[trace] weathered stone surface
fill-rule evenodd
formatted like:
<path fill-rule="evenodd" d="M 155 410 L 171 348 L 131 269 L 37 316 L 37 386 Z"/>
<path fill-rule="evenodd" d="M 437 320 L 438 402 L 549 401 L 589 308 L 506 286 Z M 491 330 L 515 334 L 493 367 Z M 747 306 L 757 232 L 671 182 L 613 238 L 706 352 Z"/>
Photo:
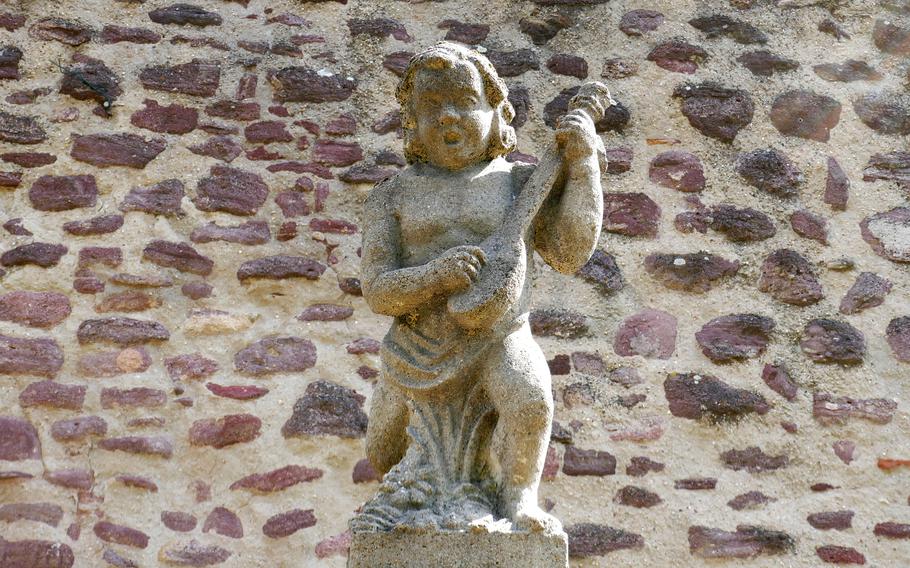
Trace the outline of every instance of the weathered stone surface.
<path fill-rule="evenodd" d="M 618 267 L 614 256 L 599 250 L 595 250 L 590 259 L 576 274 L 576 275 L 589 282 L 595 284 L 598 290 L 605 295 L 610 295 L 621 290 L 624 286 L 624 282 L 621 270 Z"/>
<path fill-rule="evenodd" d="M 780 249 L 768 256 L 763 263 L 761 269 L 761 274 L 758 285 L 759 290 L 769 294 L 777 300 L 787 304 L 798 306 L 806 306 L 816 303 L 824 297 L 822 288 L 813 269 L 807 260 L 797 252 L 790 249 Z"/>
<path fill-rule="evenodd" d="M 72 46 L 77 46 L 85 43 L 91 40 L 93 32 L 88 26 L 80 22 L 57 17 L 47 17 L 39 20 L 30 26 L 29 31 L 29 35 L 34 38 L 47 41 L 55 41 Z"/>
<path fill-rule="evenodd" d="M 68 298 L 63 294 L 51 292 L 14 291 L 0 295 L 0 320 L 13 322 L 30 327 L 47 328 L 53 327 L 68 317 L 72 311 Z"/>
<path fill-rule="evenodd" d="M 689 550 L 692 555 L 703 558 L 752 558 L 764 554 L 780 554 L 790 552 L 795 549 L 795 540 L 785 532 L 747 525 L 738 525 L 735 532 L 730 532 L 719 529 L 702 526 L 693 526 L 688 529 Z"/>
<path fill-rule="evenodd" d="M 71 568 L 75 562 L 75 556 L 70 546 L 64 543 L 44 540 L 10 540 L 0 539 L 0 557 L 12 568 L 18 567 L 41 568 Z"/>
<path fill-rule="evenodd" d="M 52 503 L 40 502 L 35 503 L 7 503 L 0 506 L 0 521 L 11 523 L 22 520 L 26 520 L 43 523 L 56 528 L 63 516 L 63 511 L 61 507 Z"/>
<path fill-rule="evenodd" d="M 56 266 L 62 257 L 67 253 L 68 249 L 64 245 L 36 242 L 22 245 L 9 250 L 0 255 L 0 264 L 7 267 L 31 265 L 35 265 L 45 268 Z"/>
<path fill-rule="evenodd" d="M 767 386 L 788 400 L 795 400 L 798 390 L 796 385 L 792 380 L 786 367 L 780 364 L 767 364 L 763 367 L 762 374 L 762 379 Z"/>
<path fill-rule="evenodd" d="M 185 134 L 195 129 L 198 123 L 198 109 L 187 107 L 177 104 L 160 106 L 157 101 L 150 99 L 144 99 L 145 108 L 132 114 L 130 120 L 131 124 L 137 127 L 161 133 L 178 134 Z"/>
<path fill-rule="evenodd" d="M 169 529 L 178 532 L 189 532 L 196 528 L 198 521 L 192 514 L 176 511 L 162 511 L 160 517 L 162 524 Z"/>
<path fill-rule="evenodd" d="M 400 41 L 409 42 L 414 39 L 407 32 L 403 24 L 396 20 L 388 18 L 376 18 L 372 19 L 349 19 L 347 23 L 351 36 L 364 35 L 368 35 L 379 38 L 385 38 L 391 36 Z"/>
<path fill-rule="evenodd" d="M 588 75 L 588 65 L 586 60 L 581 57 L 569 54 L 555 54 L 546 61 L 546 68 L 555 74 L 575 77 L 579 79 L 585 79 Z"/>
<path fill-rule="evenodd" d="M 531 49 L 519 49 L 514 51 L 490 51 L 485 54 L 496 70 L 500 77 L 511 77 L 520 75 L 531 70 L 536 70 L 540 68 L 540 64 L 537 53 Z"/>
<path fill-rule="evenodd" d="M 37 144 L 47 139 L 47 135 L 45 131 L 34 117 L 22 116 L 16 115 L 0 110 L 0 141 L 23 145 Z"/>
<path fill-rule="evenodd" d="M 166 143 L 164 139 L 158 138 L 147 139 L 134 134 L 123 133 L 115 134 L 72 135 L 73 145 L 70 154 L 74 159 L 104 168 L 112 166 L 123 166 L 138 169 L 142 169 L 165 149 Z"/>
<path fill-rule="evenodd" d="M 644 538 L 640 535 L 604 525 L 592 523 L 579 523 L 565 527 L 569 540 L 569 556 L 575 558 L 582 558 L 596 556 L 603 556 L 614 551 L 621 550 L 640 549 L 644 547 Z"/>
<path fill-rule="evenodd" d="M 818 557 L 825 562 L 837 564 L 856 564 L 863 565 L 867 562 L 865 556 L 854 548 L 834 545 L 826 545 L 815 548 Z"/>
<path fill-rule="evenodd" d="M 853 103 L 853 107 L 856 114 L 865 125 L 879 133 L 887 135 L 904 136 L 910 134 L 910 95 L 901 94 L 894 92 L 876 92 L 866 94 L 856 99 Z M 910 36 L 907 43 L 910 44 Z"/>
<path fill-rule="evenodd" d="M 845 530 L 852 527 L 852 520 L 855 514 L 854 511 L 846 510 L 840 511 L 828 511 L 811 514 L 807 516 L 807 522 L 814 528 L 820 530 Z"/>
<path fill-rule="evenodd" d="M 171 565 L 201 567 L 224 563 L 233 553 L 217 545 L 205 545 L 194 539 L 186 543 L 175 543 L 164 547 L 159 550 L 158 557 L 161 561 Z"/>
<path fill-rule="evenodd" d="M 732 449 L 722 453 L 720 457 L 725 466 L 736 471 L 745 470 L 751 473 L 758 473 L 766 471 L 772 471 L 789 466 L 789 458 L 785 455 L 779 455 L 775 456 L 767 454 L 757 446 L 752 446 L 741 450 Z"/>
<path fill-rule="evenodd" d="M 118 407 L 142 407 L 153 408 L 163 406 L 167 401 L 167 395 L 163 390 L 146 387 L 136 387 L 131 389 L 109 388 L 102 388 L 100 398 L 102 409 L 110 409 Z"/>
<path fill-rule="evenodd" d="M 258 120 L 260 116 L 260 107 L 259 103 L 238 101 L 226 99 L 217 101 L 206 106 L 205 111 L 206 115 L 240 121 L 247 121 Z"/>
<path fill-rule="evenodd" d="M 833 98 L 815 93 L 807 90 L 792 90 L 779 95 L 773 102 L 770 114 L 771 123 L 785 136 L 793 136 L 827 143 L 830 137 L 830 130 L 836 126 L 840 118 L 841 104 Z"/>
<path fill-rule="evenodd" d="M 736 170 L 746 181 L 750 185 L 770 194 L 785 198 L 796 196 L 798 192 L 798 187 L 803 181 L 803 175 L 784 154 L 777 150 L 770 149 L 761 149 L 742 154 L 736 160 Z"/>
<path fill-rule="evenodd" d="M 610 58 L 605 60 L 602 68 L 601 77 L 614 80 L 628 77 L 636 75 L 639 69 L 638 63 L 632 59 L 616 58 Z"/>
<path fill-rule="evenodd" d="M 181 202 L 184 196 L 184 184 L 178 179 L 168 179 L 147 187 L 133 187 L 119 206 L 119 210 L 124 212 L 135 211 L 140 211 L 154 215 L 181 216 L 185 213 L 181 208 Z"/>
<path fill-rule="evenodd" d="M 64 358 L 63 352 L 56 341 L 50 338 L 22 338 L 0 335 L 0 373 L 11 375 L 29 375 L 53 378 L 62 367 Z"/>
<path fill-rule="evenodd" d="M 311 103 L 334 102 L 340 102 L 349 98 L 355 89 L 357 84 L 353 78 L 335 74 L 326 75 L 308 67 L 297 66 L 283 68 L 271 75 L 269 79 L 274 89 L 274 100 L 280 102 L 307 102 Z"/>
<path fill-rule="evenodd" d="M 383 61 L 383 67 L 389 70 L 399 77 L 403 76 L 408 63 L 415 53 L 411 51 L 397 51 L 386 55 Z"/>
<path fill-rule="evenodd" d="M 889 323 L 886 329 L 886 339 L 896 359 L 902 362 L 910 362 L 910 316 L 903 316 L 892 319 Z"/>
<path fill-rule="evenodd" d="M 197 155 L 208 156 L 230 163 L 242 153 L 242 147 L 232 138 L 228 136 L 213 136 L 203 143 L 187 147 L 190 151 Z"/>
<path fill-rule="evenodd" d="M 910 187 L 910 152 L 895 151 L 886 153 L 875 154 L 871 157 L 867 166 L 863 171 L 863 181 L 869 181 L 883 180 L 888 181 L 896 181 L 900 187 L 905 188 Z"/>
<path fill-rule="evenodd" d="M 214 264 L 212 260 L 200 254 L 187 243 L 177 243 L 160 240 L 150 242 L 143 250 L 142 258 L 159 266 L 176 269 L 183 272 L 187 272 L 204 276 L 211 274 Z"/>
<path fill-rule="evenodd" d="M 609 232 L 631 236 L 638 236 L 653 237 L 657 235 L 660 218 L 660 208 L 650 197 L 643 193 L 604 193 L 604 205 L 603 228 Z"/>
<path fill-rule="evenodd" d="M 614 496 L 613 502 L 617 504 L 639 508 L 649 508 L 658 505 L 663 501 L 658 494 L 643 488 L 634 486 L 623 486 Z"/>
<path fill-rule="evenodd" d="M 285 123 L 278 121 L 270 120 L 272 121 L 260 121 L 247 125 L 244 129 L 244 134 L 247 141 L 253 143 L 260 143 L 264 144 L 286 142 L 291 142 L 295 138 L 287 131 Z"/>
<path fill-rule="evenodd" d="M 20 74 L 18 66 L 23 54 L 21 50 L 14 46 L 5 46 L 0 49 L 0 80 L 19 80 Z"/>
<path fill-rule="evenodd" d="M 861 418 L 877 424 L 886 424 L 890 422 L 897 407 L 897 401 L 886 399 L 856 399 L 849 397 L 836 397 L 829 393 L 817 392 L 813 394 L 813 417 L 821 424 L 825 426 L 846 424 L 850 418 Z"/>
<path fill-rule="evenodd" d="M 205 385 L 208 390 L 217 396 L 238 400 L 253 400 L 261 397 L 268 393 L 269 389 L 253 385 L 235 385 L 225 386 L 210 382 Z"/>
<path fill-rule="evenodd" d="M 815 240 L 824 244 L 828 244 L 827 225 L 827 220 L 821 216 L 805 209 L 801 209 L 791 214 L 790 219 L 791 227 L 799 236 L 809 239 Z"/>
<path fill-rule="evenodd" d="M 189 435 L 190 444 L 196 446 L 209 446 L 219 449 L 233 444 L 249 442 L 259 437 L 262 423 L 258 417 L 248 414 L 234 414 L 215 419 L 204 419 L 195 421 L 190 428 Z"/>
<path fill-rule="evenodd" d="M 884 75 L 877 71 L 866 62 L 859 60 L 849 59 L 842 63 L 831 63 L 814 65 L 813 70 L 818 76 L 827 81 L 836 82 L 869 81 L 877 81 L 883 79 Z"/>
<path fill-rule="evenodd" d="M 779 72 L 786 72 L 795 70 L 800 67 L 799 62 L 776 55 L 766 50 L 757 50 L 744 53 L 737 58 L 736 60 L 749 70 L 753 75 L 770 77 Z"/>
<path fill-rule="evenodd" d="M 743 21 L 734 19 L 724 15 L 716 14 L 708 16 L 696 18 L 689 20 L 689 24 L 704 33 L 707 38 L 728 37 L 741 44 L 763 44 L 767 42 L 768 38 L 762 31 Z"/>
<path fill-rule="evenodd" d="M 246 216 L 255 214 L 268 197 L 268 187 L 259 174 L 225 166 L 217 165 L 210 168 L 210 176 L 201 180 L 197 186 L 197 194 L 192 200 L 198 209 L 205 211 L 220 211 L 237 215 Z"/>
<path fill-rule="evenodd" d="M 237 353 L 234 357 L 234 366 L 237 371 L 256 376 L 282 372 L 301 372 L 313 366 L 316 361 L 316 348 L 309 340 L 297 337 L 267 337 L 251 344 Z"/>
<path fill-rule="evenodd" d="M 317 521 L 312 509 L 307 510 L 297 509 L 271 516 L 262 527 L 263 534 L 270 538 L 275 539 L 287 537 L 301 530 L 315 525 Z"/>
<path fill-rule="evenodd" d="M 230 490 L 247 489 L 265 493 L 278 492 L 300 483 L 312 481 L 323 477 L 323 470 L 294 465 L 289 465 L 266 473 L 251 475 L 238 480 L 230 485 Z"/>
<path fill-rule="evenodd" d="M 349 166 L 363 159 L 362 149 L 358 143 L 323 139 L 317 139 L 313 147 L 313 159 L 317 162 L 329 166 L 338 167 Z"/>
<path fill-rule="evenodd" d="M 729 89 L 713 83 L 706 83 L 697 85 L 681 85 L 674 90 L 673 96 L 682 99 L 681 112 L 693 127 L 706 136 L 726 142 L 732 142 L 739 131 L 746 127 L 752 120 L 754 112 L 754 104 L 748 92 L 737 89 Z"/>
<path fill-rule="evenodd" d="M 763 505 L 777 501 L 777 499 L 770 497 L 759 491 L 749 491 L 749 492 L 741 494 L 728 501 L 727 505 L 734 510 L 738 511 L 747 510 L 758 509 Z"/>
<path fill-rule="evenodd" d="M 304 396 L 295 403 L 292 415 L 282 428 L 282 434 L 285 438 L 298 436 L 331 435 L 346 438 L 359 438 L 365 435 L 367 424 L 367 417 L 361 408 L 366 398 L 351 389 L 323 380 L 319 380 L 308 385 Z"/>
<path fill-rule="evenodd" d="M 891 522 L 882 522 L 875 525 L 873 532 L 876 536 L 892 539 L 910 539 L 910 524 Z"/>
<path fill-rule="evenodd" d="M 817 363 L 835 363 L 843 365 L 853 365 L 862 363 L 866 350 L 864 334 L 848 323 L 825 318 L 818 318 L 810 321 L 805 326 L 800 344 L 801 350 L 812 360 Z"/>
<path fill-rule="evenodd" d="M 51 426 L 51 436 L 59 442 L 65 442 L 80 441 L 87 437 L 92 436 L 102 437 L 106 435 L 108 430 L 107 423 L 104 419 L 98 416 L 82 416 L 80 417 L 55 421 Z"/>
<path fill-rule="evenodd" d="M 94 524 L 93 531 L 98 538 L 104 541 L 133 547 L 143 549 L 148 546 L 149 536 L 141 531 L 125 526 L 116 524 L 106 521 L 101 521 Z"/>
<path fill-rule="evenodd" d="M 200 27 L 204 27 L 214 25 L 220 25 L 222 22 L 222 18 L 219 14 L 205 10 L 198 6 L 183 3 L 179 3 L 153 10 L 148 13 L 149 19 L 155 23 L 167 25 L 173 24 L 180 25 L 184 25 L 188 24 Z"/>
<path fill-rule="evenodd" d="M 101 351 L 82 354 L 77 362 L 80 374 L 87 377 L 111 377 L 129 373 L 141 373 L 148 369 L 152 362 L 151 358 L 146 349 L 140 346 L 127 348 Z"/>
<path fill-rule="evenodd" d="M 40 167 L 46 165 L 56 162 L 56 156 L 47 153 L 31 152 L 9 152 L 0 154 L 0 158 L 5 162 L 12 163 L 21 167 L 28 168 Z"/>
<path fill-rule="evenodd" d="M 98 448 L 110 451 L 121 451 L 132 454 L 158 456 L 165 458 L 170 458 L 173 453 L 173 444 L 170 438 L 162 436 L 141 437 L 137 436 L 125 436 L 127 437 L 108 438 L 98 441 Z"/>
<path fill-rule="evenodd" d="M 615 353 L 622 356 L 629 356 L 640 355 L 646 358 L 668 359 L 675 352 L 677 329 L 677 320 L 673 315 L 658 310 L 646 309 L 625 319 L 617 330 L 613 345 Z"/>
<path fill-rule="evenodd" d="M 126 42 L 140 44 L 154 44 L 159 42 L 162 36 L 158 33 L 146 28 L 136 27 L 128 27 L 116 25 L 105 25 L 102 30 L 99 36 L 100 42 L 104 44 L 113 44 L 122 42 Z"/>
<path fill-rule="evenodd" d="M 123 92 L 118 77 L 103 61 L 82 55 L 73 55 L 74 65 L 64 70 L 63 77 L 60 84 L 59 92 L 79 100 L 93 100 L 99 103 L 105 112 L 109 112 L 114 102 Z"/>
<path fill-rule="evenodd" d="M 723 233 L 728 240 L 741 243 L 760 241 L 771 237 L 777 232 L 770 217 L 760 211 L 750 208 L 738 208 L 732 205 L 721 204 L 710 208 L 710 222 L 708 226 L 713 230 Z"/>
<path fill-rule="evenodd" d="M 208 377 L 218 371 L 219 367 L 218 363 L 211 359 L 205 357 L 198 353 L 186 354 L 168 358 L 164 361 L 167 372 L 171 379 L 176 381 L 191 380 L 200 380 Z"/>
<path fill-rule="evenodd" d="M 570 27 L 573 23 L 572 18 L 567 15 L 558 13 L 554 14 L 538 14 L 534 13 L 518 21 L 521 32 L 529 36 L 534 44 L 539 46 L 544 45 L 551 39 L 556 36 L 559 31 Z"/>
<path fill-rule="evenodd" d="M 310 280 L 317 280 L 326 271 L 326 266 L 314 260 L 297 256 L 278 255 L 251 260 L 244 262 L 237 271 L 237 278 L 242 282 L 252 279 L 281 279 L 301 277 Z"/>
<path fill-rule="evenodd" d="M 653 62 L 660 68 L 679 73 L 692 74 L 697 70 L 700 63 L 707 59 L 708 53 L 700 47 L 678 39 L 674 39 L 662 43 L 654 47 L 645 58 Z"/>
<path fill-rule="evenodd" d="M 94 484 L 94 474 L 93 470 L 80 468 L 67 468 L 51 471 L 46 471 L 43 476 L 45 480 L 54 485 L 70 489 L 85 490 L 91 489 Z"/>
<path fill-rule="evenodd" d="M 537 336 L 550 336 L 565 339 L 573 339 L 587 334 L 589 328 L 587 318 L 582 314 L 568 310 L 551 308 L 534 310 L 530 313 L 529 320 L 532 333 Z"/>
<path fill-rule="evenodd" d="M 100 342 L 107 342 L 126 347 L 158 340 L 168 340 L 170 335 L 167 329 L 161 324 L 155 321 L 140 320 L 123 317 L 111 317 L 99 319 L 90 319 L 82 322 L 77 331 L 77 338 L 80 344 L 86 344 Z"/>
<path fill-rule="evenodd" d="M 649 32 L 654 31 L 662 25 L 665 19 L 662 13 L 654 10 L 644 9 L 636 9 L 625 13 L 620 20 L 619 29 L 629 36 L 640 36 Z"/>
<path fill-rule="evenodd" d="M 563 473 L 570 476 L 599 476 L 614 475 L 616 470 L 616 458 L 608 452 L 593 449 L 589 450 L 580 449 L 573 445 L 566 448 L 563 460 Z"/>
<path fill-rule="evenodd" d="M 636 456 L 631 458 L 629 464 L 626 468 L 626 474 L 633 477 L 642 477 L 650 473 L 657 473 L 663 471 L 666 465 L 650 459 L 645 456 Z"/>
<path fill-rule="evenodd" d="M 123 215 L 104 215 L 83 220 L 64 223 L 62 227 L 64 231 L 72 235 L 79 236 L 89 236 L 107 234 L 117 231 L 123 226 L 124 220 Z"/>
<path fill-rule="evenodd" d="M 770 334 L 775 326 L 774 321 L 770 318 L 754 314 L 734 314 L 713 319 L 702 327 L 695 335 L 697 341 L 705 355 L 716 363 L 723 363 L 757 357 L 764 353 L 770 338 Z"/>
<path fill-rule="evenodd" d="M 39 407 L 45 407 L 81 411 L 83 406 L 87 387 L 84 385 L 64 384 L 49 380 L 31 383 L 19 394 L 19 403 L 22 408 Z"/>
<path fill-rule="evenodd" d="M 318 321 L 342 321 L 350 317 L 354 314 L 354 308 L 349 306 L 344 306 L 333 304 L 315 304 L 305 308 L 297 318 L 298 320 L 307 322 Z"/>
<path fill-rule="evenodd" d="M 671 289 L 699 293 L 706 292 L 718 284 L 720 280 L 738 273 L 740 265 L 739 261 L 728 261 L 718 256 L 704 252 L 681 254 L 652 254 L 645 258 L 644 265 L 646 271 L 665 286 Z"/>
<path fill-rule="evenodd" d="M 885 20 L 877 19 L 874 26 L 872 36 L 875 46 L 881 51 L 885 53 L 902 56 L 906 56 L 910 55 L 910 28 L 906 28 Z"/>
<path fill-rule="evenodd" d="M 98 191 L 94 175 L 70 175 L 62 176 L 46 175 L 37 179 L 29 190 L 28 195 L 33 207 L 40 211 L 62 211 L 85 207 L 94 207 L 97 201 Z"/>
<path fill-rule="evenodd" d="M 215 507 L 207 517 L 201 530 L 205 533 L 211 532 L 231 538 L 238 539 L 244 537 L 244 532 L 241 520 L 234 512 L 224 507 Z"/>
<path fill-rule="evenodd" d="M 691 373 L 670 373 L 664 383 L 664 390 L 671 414 L 678 417 L 697 420 L 707 415 L 712 421 L 735 420 L 751 413 L 766 414 L 770 408 L 764 397 L 757 393 L 748 390 L 734 388 L 714 376 Z"/>
<path fill-rule="evenodd" d="M 848 440 L 839 440 L 832 443 L 832 448 L 836 456 L 843 462 L 848 465 L 855 459 L 854 454 L 857 445 L 853 442 Z"/>
<path fill-rule="evenodd" d="M 262 220 L 252 220 L 242 224 L 231 226 L 221 226 L 213 222 L 194 229 L 189 238 L 196 243 L 204 243 L 217 241 L 232 242 L 247 245 L 258 245 L 268 243 L 271 237 L 267 222 Z"/>
<path fill-rule="evenodd" d="M 188 63 L 173 65 L 155 65 L 144 68 L 139 75 L 140 83 L 147 89 L 172 93 L 181 93 L 189 95 L 204 97 L 210 97 L 216 94 L 220 81 L 221 69 L 219 63 L 197 59 Z"/>
<path fill-rule="evenodd" d="M 701 161 L 693 154 L 682 151 L 668 151 L 657 155 L 651 162 L 649 168 L 649 179 L 656 184 L 683 192 L 698 192 L 703 190 L 705 186 L 705 178 Z"/>
<path fill-rule="evenodd" d="M 839 311 L 848 315 L 858 313 L 866 309 L 881 305 L 892 288 L 892 283 L 887 279 L 870 272 L 861 272 L 853 285 L 841 300 Z"/>
<path fill-rule="evenodd" d="M 0 416 L 0 454 L 0 460 L 9 461 L 15 461 L 31 459 L 41 459 L 41 446 L 36 429 L 31 423 L 21 418 L 9 416 Z"/>

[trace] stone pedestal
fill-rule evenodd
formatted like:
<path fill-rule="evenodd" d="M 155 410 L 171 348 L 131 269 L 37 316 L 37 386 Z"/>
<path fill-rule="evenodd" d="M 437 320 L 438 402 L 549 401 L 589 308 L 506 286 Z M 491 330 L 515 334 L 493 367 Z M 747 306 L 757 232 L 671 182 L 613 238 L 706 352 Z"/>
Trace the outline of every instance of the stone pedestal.
<path fill-rule="evenodd" d="M 426 533 L 354 532 L 347 568 L 568 568 L 567 538 L 565 533 L 550 534 L 532 533 L 475 533 L 454 531 Z"/>

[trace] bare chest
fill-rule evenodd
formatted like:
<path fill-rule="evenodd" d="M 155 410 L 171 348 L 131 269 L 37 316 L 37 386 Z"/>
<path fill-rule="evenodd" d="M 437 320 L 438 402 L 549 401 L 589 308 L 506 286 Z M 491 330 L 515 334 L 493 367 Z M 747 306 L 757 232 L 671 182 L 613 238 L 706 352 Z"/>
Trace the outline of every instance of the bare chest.
<path fill-rule="evenodd" d="M 453 246 L 469 244 L 478 245 L 501 226 L 513 200 L 513 188 L 511 171 L 495 171 L 469 180 L 454 178 L 421 178 L 416 176 L 404 181 L 396 207 L 400 229 L 401 263 L 406 266 L 412 266 L 426 262 Z"/>

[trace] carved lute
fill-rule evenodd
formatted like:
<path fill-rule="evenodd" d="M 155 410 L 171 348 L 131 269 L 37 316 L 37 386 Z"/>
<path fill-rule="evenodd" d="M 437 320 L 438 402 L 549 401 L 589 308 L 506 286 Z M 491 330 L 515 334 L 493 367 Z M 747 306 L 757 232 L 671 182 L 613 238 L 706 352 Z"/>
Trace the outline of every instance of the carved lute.
<path fill-rule="evenodd" d="M 506 214 L 503 225 L 494 233 L 479 245 L 486 253 L 487 261 L 481 270 L 476 281 L 465 291 L 449 297 L 447 307 L 449 313 L 461 327 L 471 330 L 491 329 L 496 322 L 519 298 L 524 287 L 527 264 L 526 244 L 523 239 L 553 187 L 563 175 L 563 157 L 558 145 L 554 142 L 546 150 L 541 160 Z M 602 119 L 606 108 L 614 103 L 606 86 L 599 82 L 590 82 L 583 85 L 569 103 L 569 110 L 580 110 L 585 113 L 595 122 Z"/>

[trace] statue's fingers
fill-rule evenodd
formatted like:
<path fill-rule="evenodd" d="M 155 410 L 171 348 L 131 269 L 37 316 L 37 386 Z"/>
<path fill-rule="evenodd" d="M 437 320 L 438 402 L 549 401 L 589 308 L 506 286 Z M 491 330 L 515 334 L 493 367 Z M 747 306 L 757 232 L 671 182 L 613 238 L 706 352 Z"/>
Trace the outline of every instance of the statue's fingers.
<path fill-rule="evenodd" d="M 464 269 L 464 273 L 470 278 L 471 282 L 476 281 L 479 273 L 479 269 L 472 265 L 467 265 Z"/>

